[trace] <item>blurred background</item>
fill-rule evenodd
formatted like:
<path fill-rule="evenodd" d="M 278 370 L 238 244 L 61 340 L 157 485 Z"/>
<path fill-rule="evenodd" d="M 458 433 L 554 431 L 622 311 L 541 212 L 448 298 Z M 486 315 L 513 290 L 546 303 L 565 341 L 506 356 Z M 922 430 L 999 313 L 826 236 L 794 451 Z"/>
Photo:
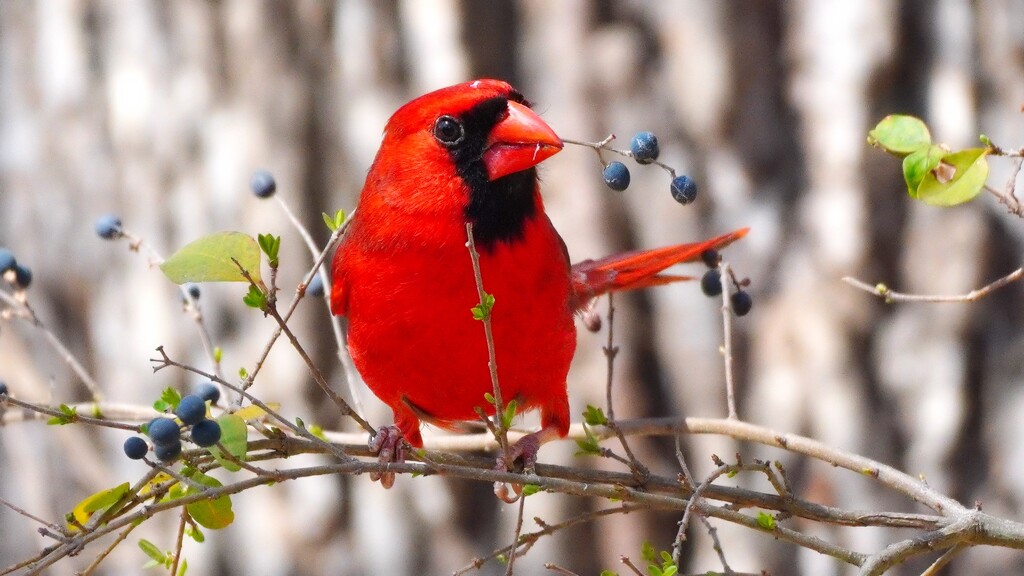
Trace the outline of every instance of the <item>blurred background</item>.
<path fill-rule="evenodd" d="M 990 513 L 1020 520 L 1024 503 L 1023 286 L 1012 285 L 975 304 L 886 304 L 839 281 L 846 274 L 909 292 L 961 294 L 1019 267 L 1024 225 L 986 194 L 962 208 L 937 209 L 908 200 L 898 160 L 866 146 L 866 132 L 893 111 L 925 117 L 936 141 L 966 148 L 982 133 L 1007 148 L 1024 146 L 1024 4 L 1021 0 L 670 2 L 594 0 L 219 1 L 5 0 L 0 3 L 0 241 L 35 272 L 29 302 L 96 378 L 108 400 L 149 405 L 165 386 L 191 387 L 197 380 L 167 370 L 154 374 L 148 360 L 160 344 L 174 356 L 207 366 L 193 321 L 182 310 L 177 290 L 141 255 L 95 236 L 94 218 L 110 212 L 164 256 L 202 234 L 227 229 L 283 235 L 282 286 L 296 285 L 312 261 L 276 201 L 259 201 L 247 191 L 251 172 L 265 167 L 277 177 L 279 193 L 323 243 L 321 212 L 352 208 L 389 113 L 416 94 L 477 77 L 501 77 L 518 86 L 562 137 L 596 141 L 614 131 L 624 148 L 634 131 L 653 130 L 662 144 L 661 159 L 698 180 L 700 199 L 685 208 L 672 201 L 665 172 L 632 165 L 633 185 L 623 194 L 605 188 L 594 153 L 572 146 L 541 166 L 546 207 L 575 260 L 705 237 L 746 225 L 753 231 L 726 256 L 751 285 L 754 312 L 735 323 L 740 416 L 755 423 L 806 435 L 896 466 L 967 503 L 981 502 Z M 324 477 L 257 489 L 235 498 L 236 522 L 184 550 L 192 574 L 445 574 L 511 541 L 516 508 L 497 504 L 488 485 L 403 476 L 389 492 L 363 478 Z M 719 306 L 691 282 L 618 298 L 617 416 L 725 416 Z M 44 518 L 57 520 L 85 495 L 143 475 L 146 467 L 121 455 L 122 432 L 22 423 L 0 427 L 0 496 Z M 643 540 L 668 550 L 679 514 L 638 513 L 595 521 L 540 541 L 517 565 L 520 574 L 542 573 L 548 561 L 585 575 L 619 567 L 620 554 L 638 558 Z M 919 510 L 866 479 L 781 453 L 717 438 L 686 437 L 683 443 L 695 476 L 712 471 L 711 454 L 782 459 L 799 494 L 821 503 L 861 510 Z M 87 391 L 36 331 L 21 321 L 0 321 L 0 377 L 20 399 L 55 403 L 87 400 Z M 229 375 L 253 362 L 275 327 L 241 302 L 241 285 L 203 286 L 202 308 Z M 734 570 L 820 576 L 854 573 L 838 561 L 717 522 L 726 557 Z M 280 343 L 253 390 L 265 400 L 280 402 L 285 415 L 349 431 L 315 386 L 294 350 Z M 574 415 L 604 399 L 604 335 L 583 332 L 569 386 Z M 292 324 L 337 389 L 347 392 L 322 301 L 307 301 Z M 103 574 L 137 573 L 146 559 L 134 544 L 139 536 L 172 549 L 177 515 L 166 515 L 144 525 L 104 563 Z M 26 519 L 0 507 L 0 568 L 50 545 Z M 975 548 L 954 561 L 947 575 L 1009 574 L 1024 571 L 1024 554 Z M 866 553 L 911 533 L 837 528 L 789 520 L 787 525 Z M 525 516 L 553 522 L 610 504 L 554 494 L 530 497 Z M 685 573 L 722 569 L 702 528 L 694 523 L 685 551 Z M 678 472 L 670 440 L 636 442 L 641 458 L 660 474 Z M 608 466 L 576 457 L 571 441 L 543 448 L 541 461 Z M 391 415 L 364 389 L 360 398 L 374 424 L 389 423 Z M 102 548 L 93 546 L 53 570 L 60 574 L 84 567 Z M 1002 190 L 1012 162 L 993 158 L 989 183 Z M 892 573 L 919 574 L 924 560 Z M 753 478 L 729 481 L 765 489 Z M 478 573 L 504 573 L 493 563 Z"/>

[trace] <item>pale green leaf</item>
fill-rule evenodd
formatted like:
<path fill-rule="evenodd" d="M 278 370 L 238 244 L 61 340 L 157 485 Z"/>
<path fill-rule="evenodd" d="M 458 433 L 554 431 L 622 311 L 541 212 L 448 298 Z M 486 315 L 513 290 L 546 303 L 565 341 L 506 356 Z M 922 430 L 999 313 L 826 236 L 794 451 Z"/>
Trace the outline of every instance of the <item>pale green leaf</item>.
<path fill-rule="evenodd" d="M 920 148 L 931 144 L 931 139 L 929 131 L 925 123 L 916 117 L 903 115 L 888 115 L 869 132 L 868 141 L 871 145 L 879 146 L 889 152 L 898 155 L 908 154 Z"/>
<path fill-rule="evenodd" d="M 970 201 L 984 189 L 989 169 L 986 157 L 989 149 L 975 148 L 960 151 L 946 155 L 941 164 L 952 169 L 952 178 L 943 177 L 934 170 L 927 174 L 918 189 L 918 199 L 935 206 L 952 206 Z"/>
<path fill-rule="evenodd" d="M 246 281 L 239 270 L 239 265 L 249 273 L 255 282 L 260 282 L 260 248 L 255 239 L 248 235 L 240 232 L 221 232 L 199 238 L 179 250 L 159 266 L 173 283 L 230 281 L 241 282 Z M 238 261 L 237 265 L 232 258 Z"/>

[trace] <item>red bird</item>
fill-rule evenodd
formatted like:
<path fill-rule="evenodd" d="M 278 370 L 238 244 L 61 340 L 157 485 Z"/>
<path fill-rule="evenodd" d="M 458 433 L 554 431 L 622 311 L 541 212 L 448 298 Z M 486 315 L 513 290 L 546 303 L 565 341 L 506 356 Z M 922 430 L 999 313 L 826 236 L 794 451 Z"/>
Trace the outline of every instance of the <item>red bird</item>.
<path fill-rule="evenodd" d="M 477 418 L 475 407 L 494 413 L 483 397 L 492 390 L 483 326 L 469 312 L 479 300 L 466 238 L 466 224 L 471 222 L 485 290 L 495 297 L 492 319 L 497 368 L 503 399 L 516 399 L 520 410 L 540 409 L 542 429 L 518 442 L 517 454 L 532 459 L 541 443 L 567 434 L 570 422 L 566 378 L 576 343 L 574 316 L 595 297 L 613 290 L 626 290 L 671 282 L 680 278 L 658 274 L 669 265 L 698 259 L 705 250 L 724 246 L 746 234 L 746 228 L 704 242 L 630 253 L 570 266 L 564 243 L 544 212 L 535 165 L 562 149 L 561 139 L 529 108 L 524 96 L 503 81 L 481 80 L 440 89 L 410 101 L 389 118 L 378 154 L 368 173 L 355 216 L 333 260 L 332 312 L 348 318 L 348 344 L 355 364 L 370 389 L 393 410 L 397 429 L 412 446 L 422 446 L 420 421 L 445 427 Z M 370 445 L 392 451 L 400 448 L 395 428 L 383 428 Z"/>

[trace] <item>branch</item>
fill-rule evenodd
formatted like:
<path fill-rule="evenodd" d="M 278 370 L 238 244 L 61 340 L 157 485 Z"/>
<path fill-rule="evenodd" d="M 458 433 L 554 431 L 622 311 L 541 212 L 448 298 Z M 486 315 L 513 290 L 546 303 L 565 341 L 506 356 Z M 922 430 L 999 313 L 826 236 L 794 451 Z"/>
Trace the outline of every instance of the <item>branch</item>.
<path fill-rule="evenodd" d="M 871 293 L 883 299 L 886 303 L 899 302 L 916 302 L 949 303 L 973 302 L 987 296 L 992 292 L 1009 284 L 1017 281 L 1024 277 L 1024 267 L 1017 269 L 1005 276 L 985 286 L 960 295 L 930 295 L 908 294 L 893 291 L 887 285 L 880 283 L 872 285 L 855 278 L 847 276 L 842 278 L 843 281 L 858 289 Z"/>

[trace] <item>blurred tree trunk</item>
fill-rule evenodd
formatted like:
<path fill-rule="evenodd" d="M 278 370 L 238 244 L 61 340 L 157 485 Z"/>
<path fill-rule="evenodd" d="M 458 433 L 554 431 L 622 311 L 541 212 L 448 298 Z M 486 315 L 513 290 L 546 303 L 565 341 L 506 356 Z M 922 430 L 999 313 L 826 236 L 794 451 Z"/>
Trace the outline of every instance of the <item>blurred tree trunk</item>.
<path fill-rule="evenodd" d="M 542 167 L 546 207 L 575 261 L 619 250 L 682 242 L 750 224 L 754 231 L 727 255 L 740 276 L 751 277 L 755 311 L 735 324 L 742 418 L 800 433 L 892 463 L 967 502 L 980 499 L 992 513 L 1019 517 L 1024 491 L 1021 466 L 1022 288 L 1014 285 L 975 305 L 885 305 L 838 282 L 846 274 L 913 292 L 962 293 L 1017 268 L 1024 225 L 987 197 L 949 211 L 918 205 L 906 197 L 898 161 L 866 146 L 866 130 L 890 111 L 925 117 L 937 141 L 970 147 L 982 131 L 1007 148 L 1024 145 L 1024 4 L 1021 0 L 865 2 L 676 2 L 403 0 L 200 1 L 6 0 L 0 3 L 0 238 L 37 276 L 29 296 L 35 309 L 99 380 L 108 399 L 148 405 L 165 387 L 196 384 L 180 373 L 152 373 L 148 361 L 157 345 L 200 366 L 208 366 L 190 315 L 182 314 L 176 290 L 153 268 L 149 248 L 163 256 L 206 232 L 231 229 L 283 235 L 285 294 L 312 262 L 276 201 L 257 201 L 246 189 L 254 169 L 272 170 L 281 196 L 322 243 L 328 237 L 318 213 L 352 208 L 389 113 L 416 94 L 474 77 L 495 76 L 516 82 L 561 135 L 595 141 L 614 131 L 623 147 L 638 129 L 656 131 L 665 161 L 698 180 L 701 198 L 691 207 L 673 203 L 663 171 L 631 165 L 633 184 L 624 195 L 608 191 L 592 152 L 571 146 Z M 449 573 L 509 542 L 515 513 L 494 501 L 489 487 L 434 478 L 403 479 L 388 493 L 361 477 L 312 479 L 238 497 L 236 525 L 186 552 L 194 573 L 284 574 Z M 615 405 L 620 418 L 672 414 L 724 416 L 719 307 L 690 283 L 618 297 Z M 83 495 L 142 473 L 119 453 L 125 435 L 30 425 L 0 427 L 0 496 L 46 518 L 59 518 Z M 674 515 L 631 513 L 544 539 L 516 564 L 521 574 L 539 573 L 548 561 L 584 574 L 617 567 L 619 555 L 638 556 L 643 539 L 668 549 L 676 532 Z M 710 453 L 783 459 L 798 490 L 817 502 L 855 508 L 912 508 L 865 480 L 717 438 L 683 438 L 692 469 L 699 477 L 711 471 Z M 68 402 L 86 399 L 86 390 L 32 329 L 0 322 L 0 377 L 22 398 Z M 202 307 L 229 376 L 256 358 L 274 326 L 241 303 L 238 286 L 203 286 Z M 310 422 L 349 429 L 314 387 L 297 355 L 284 346 L 272 354 L 254 392 Z M 718 527 L 733 569 L 781 574 L 847 574 L 836 562 L 730 526 Z M 583 333 L 569 383 L 573 413 L 604 402 L 604 334 Z M 294 327 L 338 389 L 347 392 L 323 305 L 307 301 Z M 0 567 L 44 545 L 24 518 L 0 508 Z M 973 549 L 952 565 L 949 574 L 1006 574 L 1024 569 L 1020 553 Z M 602 503 L 544 495 L 527 500 L 527 516 L 553 522 Z M 148 246 L 137 255 L 94 236 L 91 222 L 109 211 Z M 881 532 L 797 525 L 861 551 L 874 551 L 893 536 Z M 696 523 L 687 544 L 688 572 L 720 569 L 709 541 Z M 638 452 L 661 474 L 678 469 L 670 442 L 637 442 Z M 127 543 L 105 563 L 104 573 L 134 572 L 144 559 Z M 543 448 L 542 460 L 588 464 L 565 441 Z M 137 535 L 165 542 L 177 520 L 167 517 L 145 525 Z M 389 412 L 365 389 L 360 398 L 375 425 L 389 422 Z M 990 183 L 1000 188 L 1009 176 L 1010 163 L 994 159 Z"/>

